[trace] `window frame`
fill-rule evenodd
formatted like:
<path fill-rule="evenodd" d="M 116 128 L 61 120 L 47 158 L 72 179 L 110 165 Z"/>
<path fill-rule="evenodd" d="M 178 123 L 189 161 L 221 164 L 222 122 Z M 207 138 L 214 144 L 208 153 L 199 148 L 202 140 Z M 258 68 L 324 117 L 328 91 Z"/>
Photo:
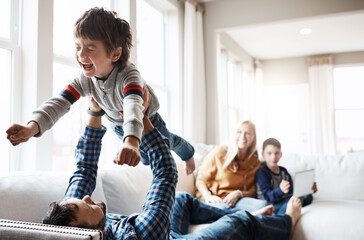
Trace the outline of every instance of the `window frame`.
<path fill-rule="evenodd" d="M 11 55 L 10 62 L 11 69 L 10 70 L 10 103 L 9 122 L 11 123 L 20 121 L 21 112 L 21 108 L 16 108 L 13 106 L 19 106 L 21 103 L 21 94 L 16 94 L 15 89 L 21 89 L 20 77 L 21 67 L 19 37 L 21 5 L 19 0 L 10 0 L 11 5 L 10 24 L 10 34 L 8 39 L 6 38 L 0 37 L 0 48 L 5 50 L 10 51 Z M 6 170 L 3 166 L 2 171 L 6 173 L 12 171 L 18 163 L 20 152 L 19 148 L 10 147 L 12 146 L 5 140 L 7 144 L 9 144 L 8 151 L 8 157 L 6 166 Z M 4 126 L 6 128 L 10 126 Z"/>

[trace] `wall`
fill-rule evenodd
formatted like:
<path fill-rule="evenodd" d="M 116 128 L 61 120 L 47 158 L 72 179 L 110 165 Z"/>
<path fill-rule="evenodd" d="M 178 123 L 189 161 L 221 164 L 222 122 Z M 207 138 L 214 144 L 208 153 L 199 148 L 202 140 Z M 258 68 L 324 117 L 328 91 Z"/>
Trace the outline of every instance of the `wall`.
<path fill-rule="evenodd" d="M 212 144 L 218 142 L 218 131 L 211 131 L 211 129 L 217 129 L 218 125 L 217 98 L 217 86 L 216 59 L 217 33 L 221 33 L 224 29 L 236 27 L 293 19 L 311 17 L 322 15 L 335 14 L 351 11 L 356 11 L 364 9 L 364 1 L 360 0 L 319 0 L 321 1 L 311 0 L 304 1 L 298 0 L 277 0 L 273 1 L 269 0 L 226 0 L 209 2 L 204 4 L 205 9 L 204 22 L 205 58 L 205 66 L 207 93 L 207 119 L 209 119 L 206 126 L 207 130 L 207 143 Z"/>
<path fill-rule="evenodd" d="M 305 57 L 299 57 L 297 58 L 289 58 L 283 59 L 269 60 L 261 61 L 264 74 L 264 79 L 263 81 L 264 85 L 285 85 L 303 83 L 308 83 L 308 67 L 307 62 Z"/>

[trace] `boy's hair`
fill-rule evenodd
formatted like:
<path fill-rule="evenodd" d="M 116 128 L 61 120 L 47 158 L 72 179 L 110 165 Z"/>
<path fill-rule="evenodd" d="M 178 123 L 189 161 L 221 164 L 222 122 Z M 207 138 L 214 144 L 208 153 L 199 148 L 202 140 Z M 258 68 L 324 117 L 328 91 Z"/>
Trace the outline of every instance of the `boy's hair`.
<path fill-rule="evenodd" d="M 77 205 L 73 204 L 61 204 L 58 202 L 53 202 L 49 205 L 49 209 L 46 215 L 43 219 L 42 221 L 44 224 L 48 224 L 65 226 L 69 226 L 70 222 L 75 221 L 77 220 L 75 214 L 77 209 L 78 209 Z"/>
<path fill-rule="evenodd" d="M 118 17 L 116 12 L 106 10 L 102 8 L 95 7 L 88 10 L 75 22 L 74 27 L 74 37 L 80 37 L 87 38 L 91 40 L 97 40 L 102 41 L 106 49 L 108 55 L 110 55 L 115 48 L 122 47 L 122 53 L 119 59 L 114 64 L 124 68 L 128 61 L 130 56 L 130 52 L 132 45 L 132 37 L 130 27 L 127 21 Z"/>
<path fill-rule="evenodd" d="M 281 144 L 277 139 L 273 138 L 270 138 L 266 139 L 263 143 L 263 152 L 264 150 L 267 147 L 265 146 L 272 145 L 278 148 L 279 149 L 281 149 Z"/>

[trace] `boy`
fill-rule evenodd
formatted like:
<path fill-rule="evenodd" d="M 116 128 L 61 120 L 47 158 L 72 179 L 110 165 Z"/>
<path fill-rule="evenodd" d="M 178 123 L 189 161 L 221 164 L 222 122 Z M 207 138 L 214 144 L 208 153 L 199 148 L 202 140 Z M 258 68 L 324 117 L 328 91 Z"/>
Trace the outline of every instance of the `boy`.
<path fill-rule="evenodd" d="M 292 195 L 293 193 L 293 184 L 292 179 L 286 168 L 278 165 L 279 160 L 282 157 L 281 146 L 280 142 L 274 138 L 270 138 L 264 141 L 263 146 L 262 155 L 266 163 L 257 171 L 256 176 L 256 180 L 261 191 L 265 199 L 269 202 L 273 204 L 275 214 L 282 214 L 286 211 L 287 203 Z M 302 206 L 306 206 L 312 202 L 312 194 L 301 197 Z M 311 189 L 315 192 L 317 191 L 316 182 Z"/>
<path fill-rule="evenodd" d="M 124 20 L 118 17 L 116 13 L 99 8 L 92 8 L 84 13 L 76 22 L 74 26 L 75 47 L 76 51 L 75 56 L 81 70 L 80 75 L 71 81 L 59 95 L 48 100 L 32 113 L 32 117 L 27 126 L 23 126 L 15 124 L 7 130 L 7 137 L 14 146 L 27 141 L 31 136 L 39 137 L 47 130 L 51 128 L 70 108 L 80 97 L 91 96 L 102 109 L 98 112 L 88 111 L 90 115 L 100 116 L 106 113 L 106 117 L 111 123 L 112 128 L 123 141 L 123 145 L 113 161 L 120 165 L 124 164 L 135 166 L 142 160 L 143 164 L 148 165 L 148 158 L 144 152 L 139 153 L 139 147 L 143 126 L 143 94 L 149 90 L 151 97 L 149 106 L 146 112 L 153 124 L 163 135 L 169 139 L 170 148 L 176 152 L 185 163 L 186 174 L 191 174 L 195 167 L 193 156 L 195 148 L 182 138 L 168 131 L 162 118 L 157 112 L 159 108 L 159 102 L 154 92 L 141 77 L 135 65 L 129 62 L 130 52 L 132 44 L 132 37 L 129 24 Z"/>

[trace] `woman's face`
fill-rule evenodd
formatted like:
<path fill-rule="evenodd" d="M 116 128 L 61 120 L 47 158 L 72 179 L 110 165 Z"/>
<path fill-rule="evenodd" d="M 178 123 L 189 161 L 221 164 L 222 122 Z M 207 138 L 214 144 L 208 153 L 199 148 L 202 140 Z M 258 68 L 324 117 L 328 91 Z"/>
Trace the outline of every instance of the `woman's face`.
<path fill-rule="evenodd" d="M 243 123 L 238 129 L 236 133 L 236 143 L 239 150 L 247 150 L 253 143 L 255 139 L 255 135 L 253 129 L 250 125 L 251 124 Z"/>

